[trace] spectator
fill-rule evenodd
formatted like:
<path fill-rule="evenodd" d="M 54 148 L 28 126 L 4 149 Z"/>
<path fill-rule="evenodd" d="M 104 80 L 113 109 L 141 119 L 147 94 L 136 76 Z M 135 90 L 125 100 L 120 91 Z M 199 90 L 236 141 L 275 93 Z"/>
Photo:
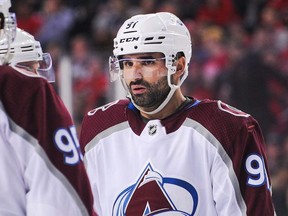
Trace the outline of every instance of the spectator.
<path fill-rule="evenodd" d="M 239 18 L 237 12 L 236 12 L 232 3 L 231 0 L 205 0 L 205 3 L 199 7 L 196 16 L 196 21 L 198 22 L 202 22 L 216 24 L 222 26 L 227 26 L 232 22 L 237 21 Z"/>
<path fill-rule="evenodd" d="M 67 39 L 67 35 L 69 31 L 72 26 L 75 19 L 74 13 L 72 9 L 66 6 L 64 0 L 44 0 L 43 5 L 42 13 L 40 14 L 43 21 L 43 23 L 37 34 L 35 36 L 41 43 L 45 49 L 48 43 L 53 41 L 58 42 L 64 47 L 68 45 L 66 43 Z"/>

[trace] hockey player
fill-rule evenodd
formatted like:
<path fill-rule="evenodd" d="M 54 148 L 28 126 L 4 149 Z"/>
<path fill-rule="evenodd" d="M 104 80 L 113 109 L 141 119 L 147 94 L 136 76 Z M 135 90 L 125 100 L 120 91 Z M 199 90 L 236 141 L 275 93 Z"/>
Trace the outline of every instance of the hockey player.
<path fill-rule="evenodd" d="M 267 166 L 264 142 L 259 125 L 253 117 L 220 101 L 208 100 L 199 100 L 182 94 L 180 86 L 187 77 L 192 46 L 189 31 L 175 15 L 165 12 L 152 14 L 137 15 L 125 21 L 114 40 L 114 56 L 110 60 L 112 79 L 120 77 L 129 99 L 118 100 L 88 112 L 83 121 L 80 138 L 81 145 L 85 145 L 85 162 L 94 197 L 94 208 L 100 216 L 113 215 L 207 215 L 211 216 L 244 215 L 254 216 L 259 215 L 274 216 L 274 208 L 272 203 L 270 178 Z"/>
<path fill-rule="evenodd" d="M 82 159 L 82 155 L 76 133 L 75 127 L 70 115 L 64 105 L 47 79 L 53 80 L 52 64 L 50 55 L 43 53 L 39 42 L 35 40 L 33 36 L 24 31 L 16 29 L 16 25 L 9 25 L 12 23 L 8 11 L 11 1 L 0 1 L 0 7 L 2 15 L 1 25 L 0 55 L 1 59 L 0 74 L 0 188 L 0 216 L 53 216 L 85 216 L 94 215 L 92 205 L 93 201 L 90 187 Z"/>

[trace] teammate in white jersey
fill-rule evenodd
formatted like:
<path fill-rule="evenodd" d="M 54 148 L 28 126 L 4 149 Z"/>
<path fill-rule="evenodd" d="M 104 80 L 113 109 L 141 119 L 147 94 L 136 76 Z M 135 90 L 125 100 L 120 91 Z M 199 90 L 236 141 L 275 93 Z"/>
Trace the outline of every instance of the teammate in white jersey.
<path fill-rule="evenodd" d="M 82 153 L 77 139 L 75 127 L 70 115 L 63 103 L 47 80 L 53 80 L 52 65 L 50 55 L 43 53 L 39 42 L 31 35 L 26 32 L 16 28 L 16 22 L 8 11 L 11 5 L 10 1 L 0 1 L 1 23 L 0 34 L 0 58 L 1 62 L 0 71 L 0 198 L 0 216 L 85 216 L 94 215 L 91 189 L 82 159 Z"/>
<path fill-rule="evenodd" d="M 199 100 L 182 94 L 180 86 L 187 76 L 192 46 L 189 32 L 181 20 L 171 13 L 163 12 L 153 14 L 137 15 L 125 21 L 114 40 L 114 57 L 110 58 L 111 79 L 119 77 L 128 94 L 128 99 L 118 100 L 88 112 L 83 121 L 80 138 L 80 144 L 85 146 L 85 162 L 94 197 L 94 208 L 99 216 L 134 216 L 163 215 L 236 216 L 241 215 L 258 216 L 262 215 L 271 216 L 275 214 L 271 196 L 271 186 L 267 166 L 264 142 L 260 127 L 254 118 L 220 101 L 208 100 Z"/>

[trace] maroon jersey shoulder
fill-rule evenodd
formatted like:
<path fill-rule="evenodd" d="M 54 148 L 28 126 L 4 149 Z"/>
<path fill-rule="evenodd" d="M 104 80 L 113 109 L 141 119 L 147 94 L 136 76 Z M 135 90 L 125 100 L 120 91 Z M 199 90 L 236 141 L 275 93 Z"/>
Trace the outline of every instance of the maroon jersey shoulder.
<path fill-rule="evenodd" d="M 52 86 L 44 79 L 40 77 L 29 77 L 18 72 L 11 67 L 7 66 L 0 66 L 0 83 L 1 89 L 0 98 L 4 106 L 6 111 L 12 120 L 36 138 L 45 142 L 44 138 L 42 133 L 35 129 L 35 126 L 45 125 L 47 119 L 54 129 L 56 125 L 63 126 L 63 124 L 70 127 L 73 123 L 71 117 L 63 103 Z M 50 110 L 46 110 L 48 106 Z"/>
<path fill-rule="evenodd" d="M 189 111 L 188 117 L 198 122 L 210 132 L 222 143 L 226 143 L 228 138 L 230 141 L 234 138 L 236 134 L 240 133 L 241 129 L 245 128 L 248 130 L 252 129 L 258 125 L 257 121 L 250 115 L 227 104 L 221 101 L 211 100 L 202 100 L 197 106 L 192 107 Z"/>
<path fill-rule="evenodd" d="M 197 106 L 191 107 L 188 111 L 187 117 L 192 119 L 200 124 L 214 136 L 219 142 L 231 158 L 235 158 L 238 154 L 240 158 L 247 149 L 248 138 L 249 140 L 253 135 L 253 139 L 257 139 L 253 146 L 250 146 L 251 150 L 257 152 L 264 146 L 264 141 L 260 127 L 258 123 L 252 116 L 225 103 L 220 101 L 210 100 L 203 100 Z"/>
<path fill-rule="evenodd" d="M 113 102 L 107 104 L 101 107 L 99 107 L 95 109 L 88 112 L 84 117 L 81 128 L 80 141 L 81 146 L 84 146 L 94 138 L 95 136 L 108 128 L 121 123 L 127 121 L 127 116 L 126 112 L 128 107 L 128 104 L 131 102 L 127 99 L 122 99 L 124 100 L 117 100 Z"/>

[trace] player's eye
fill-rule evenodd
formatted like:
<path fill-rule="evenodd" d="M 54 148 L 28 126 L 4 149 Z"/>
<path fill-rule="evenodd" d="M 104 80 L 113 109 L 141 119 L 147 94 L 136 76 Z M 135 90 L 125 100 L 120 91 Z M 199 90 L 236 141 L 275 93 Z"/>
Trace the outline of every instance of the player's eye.
<path fill-rule="evenodd" d="M 142 64 L 142 65 L 146 66 L 155 64 L 156 60 L 157 59 L 143 59 L 141 60 Z"/>
<path fill-rule="evenodd" d="M 125 60 L 123 60 L 123 66 L 126 67 L 132 67 L 133 65 L 133 61 Z"/>
<path fill-rule="evenodd" d="M 143 66 L 150 66 L 155 65 L 157 61 L 161 61 L 165 59 L 166 58 L 142 58 L 134 59 L 130 58 L 132 59 L 123 59 L 119 60 L 120 66 L 121 68 L 125 67 L 123 68 L 131 68 L 135 66 L 137 64 L 139 64 Z"/>

